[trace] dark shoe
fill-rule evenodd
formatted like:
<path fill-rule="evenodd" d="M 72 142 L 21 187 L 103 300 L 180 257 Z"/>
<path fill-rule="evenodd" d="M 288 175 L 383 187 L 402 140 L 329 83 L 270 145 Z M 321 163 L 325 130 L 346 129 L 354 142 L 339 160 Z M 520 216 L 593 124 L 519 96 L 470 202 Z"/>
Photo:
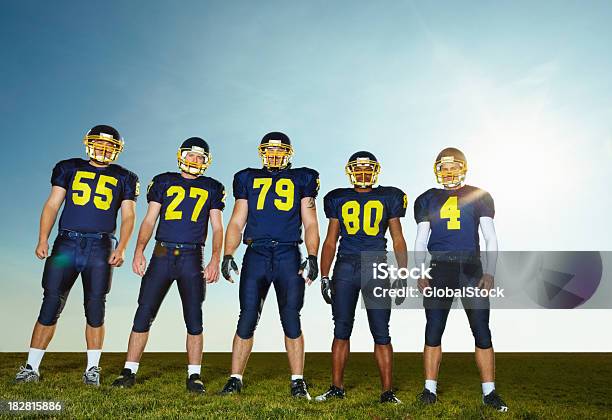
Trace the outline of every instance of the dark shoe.
<path fill-rule="evenodd" d="M 303 398 L 307 400 L 311 400 L 311 397 L 308 392 L 308 387 L 306 382 L 302 379 L 291 380 L 291 393 L 292 397 L 297 398 Z"/>
<path fill-rule="evenodd" d="M 508 412 L 508 407 L 499 395 L 493 390 L 492 392 L 483 397 L 483 401 L 484 405 L 492 407 L 500 412 Z"/>
<path fill-rule="evenodd" d="M 433 404 L 437 402 L 437 395 L 428 390 L 425 387 L 421 393 L 417 395 L 417 401 L 421 403 L 426 405 Z"/>
<path fill-rule="evenodd" d="M 401 404 L 402 402 L 396 396 L 393 390 L 389 390 L 384 392 L 383 392 L 380 397 L 380 402 L 383 403 Z"/>
<path fill-rule="evenodd" d="M 222 395 L 226 395 L 237 394 L 241 393 L 241 392 L 243 385 L 242 381 L 239 379 L 234 377 L 230 377 L 220 393 Z"/>
<path fill-rule="evenodd" d="M 323 394 L 316 397 L 315 396 L 315 401 L 320 402 L 326 401 L 330 399 L 335 398 L 341 399 L 345 398 L 346 394 L 345 390 L 341 388 L 331 385 L 329 389 Z"/>
<path fill-rule="evenodd" d="M 187 378 L 186 383 L 186 387 L 189 392 L 198 393 L 202 394 L 205 393 L 205 388 L 200 375 L 196 373 L 194 373 Z"/>
<path fill-rule="evenodd" d="M 112 387 L 121 388 L 129 388 L 134 386 L 135 382 L 136 374 L 127 368 L 123 368 L 120 375 L 115 379 L 111 385 Z"/>

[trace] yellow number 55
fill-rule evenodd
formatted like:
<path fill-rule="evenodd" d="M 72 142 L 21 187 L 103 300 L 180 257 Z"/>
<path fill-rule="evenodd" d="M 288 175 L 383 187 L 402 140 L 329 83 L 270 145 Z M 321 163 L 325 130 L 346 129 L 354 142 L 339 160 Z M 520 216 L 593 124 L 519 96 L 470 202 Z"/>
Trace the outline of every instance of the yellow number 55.
<path fill-rule="evenodd" d="M 82 181 L 84 179 L 95 179 L 96 175 L 95 173 L 84 171 L 78 171 L 75 175 L 72 185 L 72 200 L 74 204 L 82 206 L 86 205 L 90 200 L 92 191 L 90 185 Z M 96 195 L 93 200 L 95 207 L 101 210 L 106 210 L 110 209 L 113 196 L 113 190 L 106 185 L 110 184 L 117 187 L 118 181 L 115 177 L 104 175 L 100 175 L 95 190 Z"/>

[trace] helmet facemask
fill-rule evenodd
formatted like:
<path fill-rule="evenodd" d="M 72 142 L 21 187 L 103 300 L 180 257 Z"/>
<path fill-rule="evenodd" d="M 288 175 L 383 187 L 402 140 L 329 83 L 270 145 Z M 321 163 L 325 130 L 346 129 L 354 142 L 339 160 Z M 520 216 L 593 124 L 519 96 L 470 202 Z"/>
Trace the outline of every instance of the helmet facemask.
<path fill-rule="evenodd" d="M 461 186 L 465 180 L 467 169 L 467 162 L 461 159 L 456 158 L 452 156 L 444 156 L 434 163 L 434 171 L 437 182 L 447 188 L 455 188 Z"/>
<path fill-rule="evenodd" d="M 179 148 L 177 155 L 177 159 L 180 170 L 186 173 L 193 175 L 202 175 L 212 162 L 212 156 L 210 152 L 206 152 L 203 148 L 197 146 L 193 146 L 190 148 Z M 194 153 L 202 156 L 203 159 L 201 163 L 199 162 L 194 162 L 187 160 L 187 155 L 190 153 Z"/>
<path fill-rule="evenodd" d="M 86 147 L 86 152 L 89 158 L 97 163 L 106 165 L 115 161 L 123 150 L 124 144 L 122 139 L 117 140 L 110 134 L 101 133 L 97 134 L 86 135 L 83 141 Z"/>
<path fill-rule="evenodd" d="M 351 183 L 354 187 L 365 188 L 371 187 L 377 183 L 377 178 L 380 172 L 380 165 L 377 161 L 364 157 L 348 162 L 345 169 Z"/>
<path fill-rule="evenodd" d="M 260 144 L 258 148 L 259 155 L 265 168 L 276 170 L 283 169 L 289 166 L 291 158 L 293 154 L 293 150 L 291 145 L 283 143 L 279 140 L 271 140 L 267 142 Z"/>

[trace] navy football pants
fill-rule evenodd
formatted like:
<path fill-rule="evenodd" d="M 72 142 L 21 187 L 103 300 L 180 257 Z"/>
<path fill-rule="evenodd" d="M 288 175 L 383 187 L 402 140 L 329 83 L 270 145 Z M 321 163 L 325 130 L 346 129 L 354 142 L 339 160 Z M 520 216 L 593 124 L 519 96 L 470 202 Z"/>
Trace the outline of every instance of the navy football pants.
<path fill-rule="evenodd" d="M 376 344 L 385 345 L 390 344 L 389 324 L 391 312 L 390 306 L 391 302 L 389 298 L 375 298 L 373 294 L 374 281 L 365 276 L 362 280 L 362 274 L 366 276 L 372 276 L 368 270 L 369 264 L 364 264 L 363 274 L 360 256 L 356 255 L 346 256 L 339 255 L 334 266 L 332 282 L 333 297 L 332 310 L 334 325 L 334 337 L 338 339 L 349 340 L 353 329 L 356 308 L 361 292 L 365 302 L 366 309 L 370 331 Z"/>
<path fill-rule="evenodd" d="M 198 335 L 202 333 L 203 327 L 202 305 L 205 298 L 206 284 L 203 274 L 203 260 L 201 247 L 194 249 L 175 249 L 162 247 L 160 244 L 156 244 L 150 263 L 141 281 L 137 310 L 135 315 L 132 331 L 141 333 L 149 330 L 166 295 L 172 284 L 176 280 L 182 304 L 184 321 L 189 335 Z"/>
<path fill-rule="evenodd" d="M 240 312 L 236 334 L 243 339 L 248 339 L 253 336 L 262 310 L 265 299 L 271 284 L 274 285 L 282 326 L 285 336 L 292 339 L 298 338 L 301 334 L 300 313 L 303 306 L 305 287 L 304 279 L 298 274 L 301 257 L 298 245 L 273 244 L 249 245 L 243 259 L 239 288 Z"/>
<path fill-rule="evenodd" d="M 101 327 L 104 322 L 106 296 L 111 289 L 112 269 L 108 262 L 113 247 L 111 238 L 107 237 L 101 239 L 95 238 L 70 238 L 59 235 L 54 242 L 51 254 L 46 260 L 42 279 L 42 286 L 44 290 L 43 300 L 38 318 L 38 322 L 43 325 L 50 326 L 56 323 L 66 303 L 69 293 L 80 273 L 81 274 L 84 296 L 84 307 L 87 324 L 93 327 Z"/>
<path fill-rule="evenodd" d="M 437 288 L 443 288 L 448 287 L 452 289 L 477 285 L 482 275 L 482 269 L 480 262 L 472 263 L 446 262 L 435 261 L 430 264 L 432 269 L 430 273 L 432 278 L 430 285 Z M 462 302 L 475 342 L 475 346 L 482 349 L 492 348 L 492 340 L 489 325 L 490 304 L 488 298 L 480 297 L 463 297 Z M 425 312 L 427 321 L 425 335 L 425 344 L 434 347 L 440 346 L 449 313 L 454 299 L 450 297 L 424 297 Z"/>

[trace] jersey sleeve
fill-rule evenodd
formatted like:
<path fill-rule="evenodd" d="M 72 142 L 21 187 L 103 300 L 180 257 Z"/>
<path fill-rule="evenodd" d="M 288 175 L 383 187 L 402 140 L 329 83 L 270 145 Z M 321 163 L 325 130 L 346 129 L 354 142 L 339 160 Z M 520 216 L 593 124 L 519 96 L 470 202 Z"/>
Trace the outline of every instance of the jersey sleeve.
<path fill-rule="evenodd" d="M 162 177 L 159 175 L 154 177 L 152 181 L 149 184 L 147 188 L 147 202 L 155 201 L 161 204 L 163 203 L 163 198 L 164 194 L 165 184 Z"/>
<path fill-rule="evenodd" d="M 417 224 L 423 222 L 430 221 L 429 216 L 428 201 L 427 192 L 418 197 L 415 201 L 414 206 L 414 217 Z"/>
<path fill-rule="evenodd" d="M 332 218 L 338 219 L 337 208 L 336 203 L 335 196 L 336 195 L 331 192 L 327 194 L 326 194 L 324 198 L 324 210 L 326 217 L 331 219 Z"/>
<path fill-rule="evenodd" d="M 248 199 L 248 189 L 247 183 L 248 173 L 247 169 L 239 172 L 234 175 L 233 184 L 233 195 L 235 199 Z"/>
<path fill-rule="evenodd" d="M 389 209 L 388 213 L 390 218 L 404 217 L 406 213 L 407 203 L 407 195 L 401 190 L 397 188 L 393 188 L 389 197 Z"/>
<path fill-rule="evenodd" d="M 483 191 L 478 201 L 479 206 L 478 207 L 479 213 L 479 217 L 487 217 L 494 218 L 495 210 L 494 201 L 491 195 L 487 191 Z"/>
<path fill-rule="evenodd" d="M 70 178 L 70 171 L 66 162 L 67 161 L 61 161 L 56 164 L 52 172 L 51 181 L 52 186 L 58 186 L 68 190 L 68 186 Z"/>
<path fill-rule="evenodd" d="M 302 174 L 301 193 L 301 198 L 307 197 L 317 198 L 320 185 L 319 174 L 317 171 L 308 168 L 304 168 L 304 173 Z"/>
<path fill-rule="evenodd" d="M 123 188 L 122 200 L 129 200 L 136 201 L 140 193 L 140 185 L 139 180 L 137 175 L 131 172 L 127 172 L 129 173 L 125 176 Z"/>
<path fill-rule="evenodd" d="M 211 209 L 217 209 L 223 211 L 225 207 L 225 200 L 226 194 L 224 185 L 218 182 L 217 183 L 216 187 L 212 195 L 211 205 Z"/>

